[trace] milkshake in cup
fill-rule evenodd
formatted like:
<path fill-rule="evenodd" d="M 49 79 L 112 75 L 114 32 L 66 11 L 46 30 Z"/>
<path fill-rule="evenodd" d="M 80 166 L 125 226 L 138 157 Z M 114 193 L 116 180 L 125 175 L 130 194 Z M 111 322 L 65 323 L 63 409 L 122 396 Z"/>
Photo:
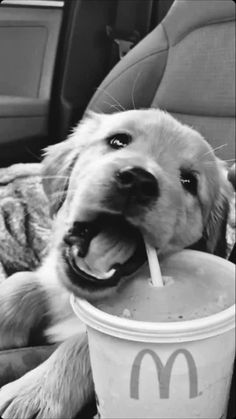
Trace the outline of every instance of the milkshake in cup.
<path fill-rule="evenodd" d="M 98 302 L 96 307 L 84 300 L 72 297 L 72 305 L 76 314 L 87 326 L 92 369 L 98 404 L 98 412 L 101 418 L 112 418 L 203 419 L 224 419 L 226 415 L 235 351 L 235 265 L 221 258 L 204 253 L 190 250 L 185 250 L 163 259 L 161 269 L 164 281 L 164 287 L 154 287 L 148 280 L 149 272 L 147 266 L 142 268 L 133 279 L 129 279 L 120 286 L 113 296 Z"/>

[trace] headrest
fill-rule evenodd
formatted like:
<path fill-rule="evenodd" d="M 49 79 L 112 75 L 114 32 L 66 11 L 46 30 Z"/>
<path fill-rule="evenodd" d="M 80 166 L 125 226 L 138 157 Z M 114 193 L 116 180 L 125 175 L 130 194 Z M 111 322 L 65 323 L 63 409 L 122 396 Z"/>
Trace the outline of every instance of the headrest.
<path fill-rule="evenodd" d="M 176 44 L 190 32 L 195 29 L 214 23 L 217 23 L 235 20 L 235 4 L 233 0 L 206 0 L 202 1 L 196 0 L 175 0 L 167 15 L 162 22 L 165 29 L 166 29 L 170 45 Z"/>

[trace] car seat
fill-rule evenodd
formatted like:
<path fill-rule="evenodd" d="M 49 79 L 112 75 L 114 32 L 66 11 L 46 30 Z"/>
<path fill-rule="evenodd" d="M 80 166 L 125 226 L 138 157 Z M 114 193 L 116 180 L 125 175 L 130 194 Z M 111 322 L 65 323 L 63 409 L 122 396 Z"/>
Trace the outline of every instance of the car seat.
<path fill-rule="evenodd" d="M 89 109 L 100 112 L 111 113 L 117 108 L 124 109 L 156 107 L 166 110 L 181 121 L 194 127 L 201 132 L 204 136 L 217 151 L 217 155 L 224 159 L 233 159 L 235 155 L 234 141 L 235 135 L 235 5 L 232 0 L 205 0 L 200 2 L 196 0 L 176 0 L 162 22 L 131 51 L 116 66 L 105 79 L 90 102 Z"/>
<path fill-rule="evenodd" d="M 235 5 L 232 0 L 176 0 L 163 21 L 116 65 L 98 89 L 89 104 L 87 108 L 99 112 L 111 113 L 117 110 L 139 108 L 158 107 L 166 110 L 182 122 L 189 124 L 201 132 L 213 147 L 219 157 L 229 160 L 234 159 L 235 153 L 234 143 L 235 133 Z M 12 373 L 21 364 L 21 373 L 34 367 L 39 361 L 39 356 L 34 357 L 35 349 L 29 348 L 27 359 L 27 365 L 23 365 L 27 349 L 11 351 L 8 355 L 5 351 L 0 352 L 0 367 L 8 362 L 9 368 L 4 369 L 8 375 L 2 378 L 2 382 L 12 379 Z M 236 406 L 232 396 L 228 418 L 234 418 L 236 414 Z M 46 355 L 41 351 L 40 361 L 50 354 L 51 347 Z"/>

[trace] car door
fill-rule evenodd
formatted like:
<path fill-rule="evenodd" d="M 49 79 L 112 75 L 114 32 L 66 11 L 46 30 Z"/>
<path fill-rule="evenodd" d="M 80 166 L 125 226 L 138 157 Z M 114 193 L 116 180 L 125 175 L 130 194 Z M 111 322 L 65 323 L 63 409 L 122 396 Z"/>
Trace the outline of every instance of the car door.
<path fill-rule="evenodd" d="M 17 162 L 32 161 L 39 158 L 41 149 L 50 143 L 62 140 L 66 137 L 72 125 L 80 119 L 92 94 L 110 69 L 109 65 L 111 42 L 106 33 L 106 25 L 113 24 L 117 0 L 0 0 L 0 167 Z"/>
<path fill-rule="evenodd" d="M 47 145 L 65 139 L 72 127 L 81 118 L 92 95 L 111 68 L 117 61 L 111 60 L 113 48 L 117 41 L 108 35 L 107 28 L 116 28 L 120 8 L 125 19 L 130 8 L 129 2 L 133 4 L 132 9 L 136 18 L 135 23 L 140 34 L 140 39 L 158 23 L 174 0 L 126 0 L 0 0 L 0 166 L 6 166 L 12 163 L 39 160 L 41 155 L 40 150 Z"/>
<path fill-rule="evenodd" d="M 2 158 L 6 149 L 12 149 L 11 145 L 16 147 L 31 140 L 39 138 L 43 139 L 48 136 L 48 127 L 49 107 L 52 85 L 54 68 L 59 37 L 61 27 L 64 1 L 48 0 L 3 0 L 0 5 L 0 151 Z"/>

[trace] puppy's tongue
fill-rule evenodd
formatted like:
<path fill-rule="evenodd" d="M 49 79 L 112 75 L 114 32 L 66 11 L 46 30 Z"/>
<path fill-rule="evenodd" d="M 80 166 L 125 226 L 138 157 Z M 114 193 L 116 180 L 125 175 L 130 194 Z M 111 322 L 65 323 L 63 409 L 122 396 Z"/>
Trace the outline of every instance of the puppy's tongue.
<path fill-rule="evenodd" d="M 88 252 L 86 256 L 82 261 L 89 270 L 94 275 L 100 277 L 104 274 L 109 272 L 115 265 L 124 263 L 131 257 L 135 250 L 135 243 L 128 242 L 118 238 L 110 236 L 105 233 L 102 233 L 97 236 L 91 241 Z"/>
<path fill-rule="evenodd" d="M 78 250 L 74 249 L 74 255 L 75 261 L 79 268 L 89 274 L 101 279 L 106 279 L 112 276 L 115 272 L 115 267 L 118 265 L 124 264 L 135 252 L 137 245 L 137 238 L 133 228 L 126 223 L 120 222 L 114 222 L 104 223 L 100 226 L 101 228 L 98 234 L 91 239 L 86 255 L 80 258 Z"/>

